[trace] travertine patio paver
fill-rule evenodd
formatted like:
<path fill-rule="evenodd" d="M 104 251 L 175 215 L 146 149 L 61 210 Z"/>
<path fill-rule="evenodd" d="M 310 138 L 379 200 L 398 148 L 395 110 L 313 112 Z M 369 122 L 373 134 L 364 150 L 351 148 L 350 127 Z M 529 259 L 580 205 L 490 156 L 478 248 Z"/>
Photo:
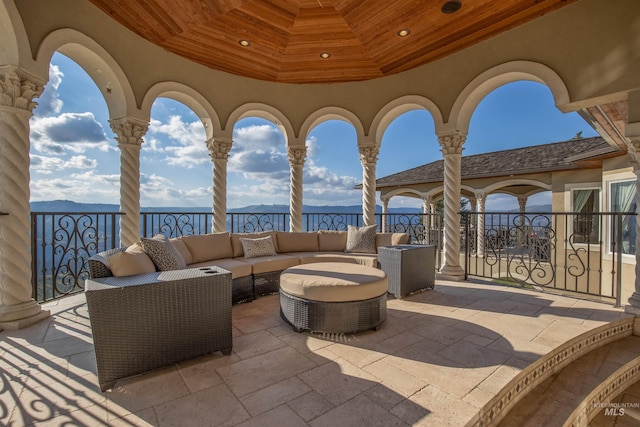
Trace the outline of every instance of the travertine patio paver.
<path fill-rule="evenodd" d="M 400 300 L 388 299 L 388 318 L 380 330 L 351 335 L 319 335 L 293 332 L 279 317 L 279 296 L 268 296 L 233 307 L 234 352 L 228 357 L 217 353 L 119 381 L 113 389 L 103 393 L 98 389 L 90 323 L 83 294 L 46 304 L 53 317 L 21 331 L 0 332 L 0 373 L 6 386 L 0 393 L 0 425 L 59 425 L 63 423 L 83 425 L 135 426 L 140 425 L 290 425 L 294 426 L 393 425 L 462 425 L 516 374 L 534 360 L 571 337 L 626 315 L 608 305 L 486 283 L 457 283 L 438 281 L 435 289 Z M 588 369 L 608 371 L 596 354 L 585 362 Z M 611 351 L 610 357 L 626 358 L 624 345 Z"/>

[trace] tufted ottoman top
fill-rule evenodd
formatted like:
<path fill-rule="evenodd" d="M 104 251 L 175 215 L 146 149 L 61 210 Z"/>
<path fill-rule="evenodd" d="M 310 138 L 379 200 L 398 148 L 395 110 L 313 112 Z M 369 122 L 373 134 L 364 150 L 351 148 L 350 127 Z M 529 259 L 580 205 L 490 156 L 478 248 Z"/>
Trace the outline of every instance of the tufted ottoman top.
<path fill-rule="evenodd" d="M 378 297 L 386 293 L 388 289 L 388 284 L 385 272 L 378 269 L 357 264 L 337 262 L 329 262 L 325 263 L 315 263 L 305 264 L 289 268 L 283 271 L 280 277 L 280 289 L 290 295 L 309 300 L 327 302 L 337 302 L 360 301 Z"/>

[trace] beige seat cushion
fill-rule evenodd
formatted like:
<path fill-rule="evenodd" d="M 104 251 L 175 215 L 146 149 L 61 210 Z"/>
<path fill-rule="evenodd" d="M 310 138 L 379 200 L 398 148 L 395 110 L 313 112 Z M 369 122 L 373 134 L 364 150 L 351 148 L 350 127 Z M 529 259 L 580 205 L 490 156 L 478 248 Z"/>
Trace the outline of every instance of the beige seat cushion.
<path fill-rule="evenodd" d="M 144 251 L 140 245 L 137 243 L 130 246 L 124 251 L 116 253 L 108 258 L 109 267 L 114 277 L 128 276 L 142 274 L 152 273 L 156 271 L 156 267 L 151 259 Z"/>
<path fill-rule="evenodd" d="M 241 261 L 251 266 L 253 274 L 257 274 L 280 271 L 299 264 L 299 260 L 297 257 L 286 255 L 278 255 L 274 256 L 268 256 L 252 258 L 241 258 Z"/>
<path fill-rule="evenodd" d="M 245 263 L 239 260 L 228 258 L 222 259 L 207 261 L 199 263 L 195 263 L 188 266 L 190 268 L 208 267 L 213 266 L 217 266 L 230 271 L 232 275 L 232 279 L 237 279 L 235 278 L 250 276 L 252 272 L 251 265 Z"/>
<path fill-rule="evenodd" d="M 327 262 L 329 263 L 319 263 L 307 264 L 289 268 L 282 273 L 280 279 L 280 288 L 288 294 L 313 301 L 334 302 L 360 301 L 381 296 L 387 292 L 388 286 L 386 274 L 381 270 L 356 264 Z"/>
<path fill-rule="evenodd" d="M 192 263 L 197 263 L 212 260 L 228 258 L 232 258 L 233 254 L 229 232 L 222 233 L 216 233 L 200 235 L 184 236 L 181 239 L 185 244 L 192 256 Z"/>
<path fill-rule="evenodd" d="M 376 268 L 378 265 L 377 254 L 361 254 L 338 252 L 298 252 L 296 253 L 289 253 L 290 256 L 296 256 L 300 259 L 300 264 L 304 264 L 322 262 L 337 262 L 354 263 Z"/>

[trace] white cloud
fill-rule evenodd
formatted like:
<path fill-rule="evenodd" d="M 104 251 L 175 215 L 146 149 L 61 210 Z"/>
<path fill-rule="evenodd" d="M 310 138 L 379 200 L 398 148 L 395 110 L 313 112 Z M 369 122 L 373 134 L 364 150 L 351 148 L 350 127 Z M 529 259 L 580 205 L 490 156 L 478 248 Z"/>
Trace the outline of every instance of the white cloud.
<path fill-rule="evenodd" d="M 39 155 L 31 154 L 30 159 L 31 165 L 30 169 L 41 174 L 52 174 L 67 169 L 94 169 L 97 165 L 97 161 L 94 159 L 90 159 L 83 155 L 74 156 L 67 160 L 66 161 L 58 157 L 41 156 Z"/>
<path fill-rule="evenodd" d="M 57 65 L 50 65 L 49 70 L 49 80 L 39 98 L 36 100 L 38 105 L 34 111 L 34 117 L 41 117 L 59 114 L 63 105 L 63 101 L 59 97 L 57 90 L 62 81 L 64 74 Z"/>
<path fill-rule="evenodd" d="M 188 189 L 180 189 L 170 180 L 164 177 L 154 174 L 149 175 L 141 174 L 141 205 L 146 206 L 165 206 L 169 207 L 192 206 L 211 206 L 212 191 L 211 187 L 199 187 Z"/>
<path fill-rule="evenodd" d="M 164 153 L 168 153 L 164 160 L 170 165 L 187 168 L 191 168 L 198 164 L 210 161 L 209 154 L 205 142 L 206 134 L 201 121 L 185 122 L 180 115 L 175 115 L 170 117 L 168 122 L 164 123 L 158 120 L 151 121 L 145 142 L 142 147 L 145 151 Z"/>
<path fill-rule="evenodd" d="M 67 151 L 82 153 L 91 148 L 96 148 L 107 152 L 110 148 L 107 137 L 101 124 L 95 120 L 93 113 L 86 112 L 84 113 L 64 113 L 58 116 L 34 118 L 31 124 L 31 140 L 34 149 L 42 153 L 61 154 Z"/>
<path fill-rule="evenodd" d="M 105 175 L 96 174 L 94 171 L 88 171 L 83 173 L 71 174 L 62 178 L 32 179 L 30 183 L 31 195 L 31 200 L 54 200 L 63 198 L 80 202 L 93 203 L 97 202 L 106 203 L 118 203 L 120 192 L 119 174 Z"/>

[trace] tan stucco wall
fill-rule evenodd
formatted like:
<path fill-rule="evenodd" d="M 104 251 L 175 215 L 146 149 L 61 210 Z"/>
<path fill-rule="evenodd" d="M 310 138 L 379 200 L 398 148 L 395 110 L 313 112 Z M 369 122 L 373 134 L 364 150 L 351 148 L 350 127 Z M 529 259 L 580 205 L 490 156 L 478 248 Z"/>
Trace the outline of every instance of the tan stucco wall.
<path fill-rule="evenodd" d="M 96 40 L 120 65 L 131 84 L 138 106 L 149 88 L 161 81 L 177 81 L 194 88 L 208 99 L 224 123 L 234 109 L 243 104 L 253 102 L 268 104 L 283 112 L 297 130 L 311 113 L 325 106 L 339 106 L 355 113 L 368 129 L 377 112 L 388 102 L 403 95 L 423 95 L 437 104 L 446 120 L 453 104 L 466 85 L 482 72 L 502 63 L 517 60 L 535 61 L 548 66 L 560 76 L 568 88 L 571 104 L 562 108 L 573 108 L 594 103 L 593 98 L 624 98 L 627 91 L 640 88 L 640 3 L 636 0 L 582 0 L 553 13 L 438 61 L 398 75 L 357 83 L 312 85 L 294 85 L 263 82 L 214 71 L 182 59 L 138 37 L 109 19 L 86 0 L 29 0 L 16 3 L 26 27 L 31 45 L 29 54 L 35 55 L 40 45 L 50 32 L 62 28 L 73 28 Z M 33 67 L 29 60 L 23 56 L 23 65 Z M 40 58 L 48 64 L 49 58 Z"/>

